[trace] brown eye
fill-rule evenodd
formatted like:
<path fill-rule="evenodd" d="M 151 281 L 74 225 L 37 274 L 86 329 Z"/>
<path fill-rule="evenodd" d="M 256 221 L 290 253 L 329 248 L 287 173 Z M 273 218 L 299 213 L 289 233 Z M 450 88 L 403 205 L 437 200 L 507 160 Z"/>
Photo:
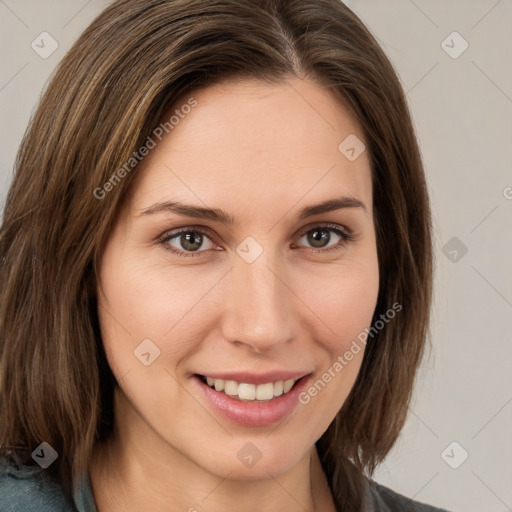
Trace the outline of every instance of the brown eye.
<path fill-rule="evenodd" d="M 308 232 L 307 237 L 307 241 L 314 247 L 325 247 L 329 242 L 331 238 L 331 235 L 328 229 L 322 228 L 316 228 Z"/>
<path fill-rule="evenodd" d="M 306 239 L 307 244 L 316 249 L 333 248 L 345 245 L 348 241 L 352 240 L 352 235 L 343 231 L 337 227 L 327 226 L 317 226 L 308 230 L 301 236 L 301 240 Z"/>
<path fill-rule="evenodd" d="M 201 246 L 203 241 L 203 235 L 198 232 L 188 232 L 180 235 L 179 240 L 182 248 L 188 251 L 194 251 L 199 250 Z"/>
<path fill-rule="evenodd" d="M 171 233 L 166 234 L 160 241 L 164 248 L 172 252 L 185 256 L 197 256 L 209 249 L 215 247 L 207 233 L 199 229 L 181 229 L 181 230 Z M 210 247 L 204 247 L 205 241 L 209 241 Z"/>

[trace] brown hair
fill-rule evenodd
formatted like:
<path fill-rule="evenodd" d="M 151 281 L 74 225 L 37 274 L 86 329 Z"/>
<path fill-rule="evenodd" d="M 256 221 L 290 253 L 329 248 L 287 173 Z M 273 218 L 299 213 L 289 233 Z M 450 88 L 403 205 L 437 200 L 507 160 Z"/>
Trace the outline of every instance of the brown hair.
<path fill-rule="evenodd" d="M 397 301 L 404 309 L 368 342 L 360 374 L 345 404 L 316 445 L 336 502 L 356 511 L 359 507 L 363 474 L 371 474 L 392 447 L 404 423 L 416 373 L 429 333 L 433 262 L 430 209 L 423 168 L 404 93 L 388 59 L 358 17 L 338 0 L 117 0 L 94 20 L 59 64 L 24 137 L 18 153 L 14 179 L 7 198 L 0 235 L 0 445 L 2 454 L 23 454 L 28 464 L 31 450 L 46 440 L 60 455 L 48 469 L 70 498 L 74 479 L 86 471 L 93 444 L 108 437 L 113 425 L 112 396 L 115 382 L 104 355 L 98 323 L 96 298 L 98 253 L 136 171 L 129 172 L 99 201 L 94 193 L 142 146 L 174 99 L 196 88 L 230 79 L 251 78 L 280 84 L 290 76 L 309 77 L 335 93 L 351 110 L 362 127 L 371 156 L 374 207 L 380 279 L 374 322 Z"/>

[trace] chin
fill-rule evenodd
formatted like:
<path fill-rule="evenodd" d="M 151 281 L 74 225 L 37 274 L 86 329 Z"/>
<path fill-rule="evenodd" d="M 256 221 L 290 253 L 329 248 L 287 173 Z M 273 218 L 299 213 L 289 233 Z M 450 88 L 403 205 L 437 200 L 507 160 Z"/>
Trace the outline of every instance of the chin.
<path fill-rule="evenodd" d="M 235 448 L 226 448 L 222 455 L 218 454 L 212 454 L 212 459 L 206 461 L 205 469 L 224 478 L 229 474 L 229 479 L 240 480 L 267 480 L 271 475 L 277 477 L 287 472 L 295 466 L 302 457 L 309 453 L 309 449 L 298 450 L 296 443 L 290 443 L 289 447 L 272 443 L 267 438 L 257 439 L 248 439 L 244 440 L 236 439 L 233 443 Z"/>

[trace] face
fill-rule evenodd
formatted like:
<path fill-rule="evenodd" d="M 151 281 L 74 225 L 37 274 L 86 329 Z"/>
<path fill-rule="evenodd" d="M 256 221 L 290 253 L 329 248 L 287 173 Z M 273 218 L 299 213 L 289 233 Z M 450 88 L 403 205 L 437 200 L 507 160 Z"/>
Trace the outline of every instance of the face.
<path fill-rule="evenodd" d="M 284 85 L 270 85 L 251 80 L 202 88 L 176 103 L 166 120 L 192 96 L 198 105 L 186 111 L 143 160 L 111 231 L 100 260 L 99 317 L 107 358 L 119 385 L 116 396 L 124 405 L 125 418 L 116 417 L 116 422 L 130 421 L 147 448 L 164 457 L 176 456 L 215 475 L 254 480 L 284 473 L 308 453 L 335 417 L 353 387 L 365 349 L 351 350 L 354 341 L 370 324 L 377 300 L 379 275 L 372 205 L 371 171 L 368 150 L 356 157 L 339 145 L 351 134 L 367 145 L 360 127 L 343 105 L 328 91 L 313 82 L 292 79 Z"/>

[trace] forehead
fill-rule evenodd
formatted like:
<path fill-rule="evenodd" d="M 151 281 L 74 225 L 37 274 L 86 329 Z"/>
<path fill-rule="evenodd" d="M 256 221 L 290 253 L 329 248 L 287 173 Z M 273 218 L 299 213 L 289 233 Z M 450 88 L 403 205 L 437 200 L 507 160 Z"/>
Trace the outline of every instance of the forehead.
<path fill-rule="evenodd" d="M 226 200 L 246 209 L 248 204 L 264 206 L 274 199 L 291 206 L 307 195 L 310 200 L 325 199 L 327 193 L 356 196 L 365 201 L 371 210 L 371 172 L 368 151 L 364 151 L 356 160 L 350 161 L 338 148 L 348 136 L 355 136 L 367 145 L 360 126 L 347 108 L 330 91 L 312 82 L 298 79 L 291 79 L 284 84 L 272 84 L 251 80 L 219 84 L 196 90 L 175 102 L 162 118 L 162 122 L 167 122 L 175 113 L 172 127 L 143 160 L 134 183 L 133 206 L 141 209 L 149 202 L 172 198 L 185 201 L 198 200 L 226 205 Z M 191 98 L 198 103 L 192 108 L 181 109 Z"/>

